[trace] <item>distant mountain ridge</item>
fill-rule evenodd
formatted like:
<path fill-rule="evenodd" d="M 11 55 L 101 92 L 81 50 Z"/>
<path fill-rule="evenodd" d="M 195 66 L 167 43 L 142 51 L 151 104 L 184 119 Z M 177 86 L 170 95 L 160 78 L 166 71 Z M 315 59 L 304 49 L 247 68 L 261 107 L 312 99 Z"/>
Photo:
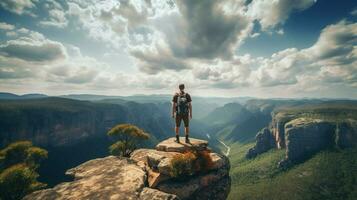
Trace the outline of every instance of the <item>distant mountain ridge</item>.
<path fill-rule="evenodd" d="M 0 99 L 10 99 L 8 100 L 15 99 L 30 99 L 43 98 L 48 97 L 47 95 L 34 93 L 32 94 L 17 95 L 12 93 L 0 92 Z"/>
<path fill-rule="evenodd" d="M 333 108 L 336 110 L 346 109 L 346 113 L 350 107 L 357 107 L 357 100 L 342 100 L 320 99 L 250 99 L 245 104 L 233 103 L 227 104 L 223 107 L 219 107 L 208 114 L 204 121 L 209 125 L 211 125 L 210 134 L 227 141 L 236 142 L 236 141 L 245 142 L 252 141 L 255 139 L 255 135 L 263 128 L 269 126 L 272 120 L 273 113 L 281 112 L 285 110 L 294 110 L 298 113 L 299 111 L 304 112 L 310 109 L 322 109 Z"/>

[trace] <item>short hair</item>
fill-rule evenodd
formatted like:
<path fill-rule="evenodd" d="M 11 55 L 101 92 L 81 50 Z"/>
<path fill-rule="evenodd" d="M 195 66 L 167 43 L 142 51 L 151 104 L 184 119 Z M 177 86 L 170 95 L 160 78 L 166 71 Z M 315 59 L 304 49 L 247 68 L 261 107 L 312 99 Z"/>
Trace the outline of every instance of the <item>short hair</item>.
<path fill-rule="evenodd" d="M 181 89 L 181 90 L 185 88 L 185 85 L 183 84 L 179 84 L 179 89 Z"/>

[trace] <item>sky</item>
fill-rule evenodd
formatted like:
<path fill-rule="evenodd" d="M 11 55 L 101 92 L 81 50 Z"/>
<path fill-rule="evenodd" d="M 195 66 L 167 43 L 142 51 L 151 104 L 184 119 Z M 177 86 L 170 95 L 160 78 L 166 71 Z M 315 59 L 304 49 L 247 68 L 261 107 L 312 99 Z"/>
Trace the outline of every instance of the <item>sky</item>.
<path fill-rule="evenodd" d="M 42 93 L 50 95 L 77 94 L 123 95 L 144 94 L 173 94 L 177 89 L 178 84 L 184 83 L 188 92 L 192 95 L 237 97 L 246 96 L 265 98 L 357 98 L 357 1 L 353 0 L 206 0 L 199 1 L 188 0 L 0 0 L 0 91 L 20 94 L 31 93 Z"/>

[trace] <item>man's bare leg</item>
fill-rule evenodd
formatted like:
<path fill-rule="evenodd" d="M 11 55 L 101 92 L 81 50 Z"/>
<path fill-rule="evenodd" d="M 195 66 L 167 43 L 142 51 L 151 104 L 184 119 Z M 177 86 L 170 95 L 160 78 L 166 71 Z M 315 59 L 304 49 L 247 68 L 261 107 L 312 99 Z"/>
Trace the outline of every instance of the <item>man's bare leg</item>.
<path fill-rule="evenodd" d="M 179 127 L 175 127 L 176 138 L 176 142 L 180 143 L 178 142 L 180 142 L 179 139 Z"/>
<path fill-rule="evenodd" d="M 187 143 L 191 142 L 189 140 L 189 127 L 185 127 L 185 131 L 186 143 Z"/>

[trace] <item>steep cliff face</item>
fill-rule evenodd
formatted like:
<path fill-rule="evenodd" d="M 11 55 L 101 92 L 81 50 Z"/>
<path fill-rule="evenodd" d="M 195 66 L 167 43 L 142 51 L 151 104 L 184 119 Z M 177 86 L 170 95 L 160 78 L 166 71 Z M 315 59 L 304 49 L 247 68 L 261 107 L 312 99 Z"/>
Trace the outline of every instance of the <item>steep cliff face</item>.
<path fill-rule="evenodd" d="M 154 104 L 138 104 L 133 102 L 129 102 L 122 105 L 112 104 L 97 103 L 58 98 L 43 98 L 41 99 L 19 100 L 4 101 L 6 100 L 0 100 L 0 146 L 5 146 L 10 143 L 17 140 L 31 140 L 34 144 L 42 146 L 62 146 L 71 144 L 95 136 L 105 136 L 106 131 L 113 126 L 119 123 L 133 123 L 143 128 L 147 131 L 156 133 L 155 138 L 164 138 L 173 122 L 167 116 L 170 106 L 162 104 L 158 105 Z"/>
<path fill-rule="evenodd" d="M 171 171 L 170 162 L 174 157 L 190 150 L 199 151 L 207 151 L 207 141 L 192 139 L 190 144 L 183 143 L 179 144 L 175 143 L 172 137 L 158 145 L 156 149 L 140 149 L 135 151 L 129 159 L 116 157 L 112 156 L 91 160 L 67 171 L 67 174 L 74 177 L 74 181 L 62 183 L 52 188 L 44 190 L 37 191 L 25 197 L 24 200 L 41 199 L 71 199 L 75 200 L 86 199 L 133 199 L 147 200 L 155 199 L 162 200 L 197 199 L 213 199 L 222 200 L 226 199 L 230 190 L 229 161 L 225 156 L 211 152 L 209 155 L 212 161 L 212 165 L 208 171 L 199 172 L 183 180 L 179 180 L 173 177 Z"/>
<path fill-rule="evenodd" d="M 15 140 L 32 140 L 36 145 L 47 146 L 60 146 L 70 144 L 94 135 L 102 134 L 107 129 L 116 122 L 125 121 L 128 113 L 123 106 L 107 105 L 100 105 L 94 106 L 93 103 L 57 98 L 45 98 L 47 99 L 29 100 L 23 100 L 7 102 L 2 101 L 0 107 L 0 113 L 2 120 L 0 121 L 1 131 L 0 129 L 1 145 L 3 146 Z"/>
<path fill-rule="evenodd" d="M 357 121 L 353 112 L 353 110 L 349 113 L 344 110 L 326 110 L 322 109 L 317 111 L 313 110 L 289 111 L 282 111 L 273 113 L 272 121 L 269 130 L 267 127 L 257 134 L 256 139 L 256 145 L 248 151 L 246 157 L 251 158 L 270 149 L 275 148 L 286 148 L 286 158 L 279 162 L 278 166 L 284 168 L 288 166 L 292 163 L 299 162 L 322 150 L 330 148 L 344 148 L 351 147 L 357 144 Z M 342 117 L 338 117 L 341 112 L 343 114 Z M 267 145 L 272 143 L 272 137 L 274 145 Z"/>
<path fill-rule="evenodd" d="M 291 160 L 300 160 L 309 155 L 315 153 L 321 149 L 325 149 L 332 146 L 334 142 L 335 124 L 319 119 L 313 119 L 299 118 L 288 122 L 285 126 L 285 132 L 287 152 L 287 157 Z"/>
<path fill-rule="evenodd" d="M 259 154 L 263 153 L 275 147 L 276 145 L 273 134 L 272 134 L 271 130 L 267 128 L 263 128 L 260 132 L 257 133 L 256 138 L 256 145 L 247 152 L 246 157 L 247 158 L 252 158 L 258 155 Z"/>

